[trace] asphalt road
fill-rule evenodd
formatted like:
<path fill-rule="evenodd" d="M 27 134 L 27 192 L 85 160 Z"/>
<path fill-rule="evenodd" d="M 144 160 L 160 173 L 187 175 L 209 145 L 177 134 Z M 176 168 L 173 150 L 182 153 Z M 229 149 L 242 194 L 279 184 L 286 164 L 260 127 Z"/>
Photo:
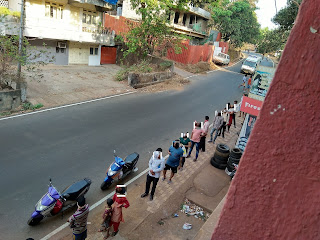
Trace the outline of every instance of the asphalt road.
<path fill-rule="evenodd" d="M 134 176 L 146 168 L 152 151 L 161 146 L 166 151 L 172 140 L 176 139 L 182 132 L 191 131 L 193 120 L 202 121 L 207 114 L 212 119 L 215 110 L 221 110 L 227 102 L 232 102 L 241 98 L 242 92 L 238 87 L 243 75 L 239 74 L 241 63 L 235 66 L 227 68 L 235 73 L 227 71 L 216 71 L 206 75 L 200 75 L 192 78 L 192 83 L 183 91 L 175 91 L 145 94 L 138 93 L 60 109 L 6 120 L 0 120 L 0 159 L 1 163 L 0 176 L 0 225 L 1 239 L 24 239 L 31 237 L 38 239 L 44 236 L 65 222 L 74 209 L 66 213 L 63 219 L 61 215 L 43 220 L 40 225 L 33 227 L 27 226 L 27 221 L 34 210 L 34 206 L 47 190 L 49 177 L 53 179 L 53 184 L 60 190 L 77 180 L 87 177 L 93 181 L 87 196 L 88 203 L 92 205 L 111 191 L 102 192 L 99 187 L 105 176 L 106 169 L 113 160 L 113 149 L 117 150 L 118 155 L 123 157 L 135 151 L 141 155 L 138 164 L 139 170 Z"/>

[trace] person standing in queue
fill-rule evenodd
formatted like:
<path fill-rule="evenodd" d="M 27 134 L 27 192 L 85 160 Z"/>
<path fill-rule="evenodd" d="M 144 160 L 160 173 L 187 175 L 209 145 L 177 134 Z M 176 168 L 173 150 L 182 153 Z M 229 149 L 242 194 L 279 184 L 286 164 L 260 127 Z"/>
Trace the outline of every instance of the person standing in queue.
<path fill-rule="evenodd" d="M 174 141 L 172 146 L 170 146 L 169 151 L 168 150 L 169 155 L 168 159 L 165 165 L 165 167 L 163 173 L 163 182 L 166 178 L 166 174 L 167 170 L 171 170 L 171 174 L 169 179 L 168 182 L 170 184 L 172 183 L 172 179 L 173 177 L 177 172 L 178 168 L 182 167 L 181 166 L 182 158 L 183 154 L 183 150 L 181 149 L 179 145 L 180 145 L 179 140 L 175 140 L 177 141 Z"/>
<path fill-rule="evenodd" d="M 201 136 L 200 141 L 200 150 L 202 150 L 202 152 L 206 152 L 205 151 L 206 135 L 208 134 L 209 126 L 210 125 L 209 120 L 209 116 L 205 116 L 205 121 L 203 125 L 204 134 Z"/>

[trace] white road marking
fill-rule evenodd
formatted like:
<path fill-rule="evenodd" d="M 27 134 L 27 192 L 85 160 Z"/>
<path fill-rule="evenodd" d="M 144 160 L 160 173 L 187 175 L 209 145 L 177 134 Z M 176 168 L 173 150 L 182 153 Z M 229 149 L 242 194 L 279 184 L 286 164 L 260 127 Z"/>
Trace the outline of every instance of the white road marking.
<path fill-rule="evenodd" d="M 103 100 L 120 96 L 127 95 L 134 93 L 136 93 L 135 91 L 131 91 L 131 92 L 124 93 L 110 96 L 100 98 L 91 100 L 89 100 L 81 102 L 70 104 L 65 105 L 51 108 L 41 110 L 27 113 L 17 115 L 1 118 L 0 117 L 0 121 L 10 119 L 24 116 L 29 115 L 35 114 L 39 113 L 44 112 L 55 110 L 69 107 L 73 106 L 80 105 L 87 103 L 99 101 Z"/>
<path fill-rule="evenodd" d="M 64 229 L 69 226 L 69 223 L 65 223 L 58 228 L 53 231 L 44 237 L 39 240 L 47 240 L 54 236 L 56 234 Z M 108 194 L 108 195 L 101 199 L 97 202 L 90 206 L 90 211 L 94 209 L 104 202 L 109 198 L 110 198 L 114 195 L 114 191 Z M 128 185 L 127 186 L 132 183 L 139 178 L 145 174 L 149 171 L 149 168 L 147 168 L 139 174 L 124 184 L 124 185 Z M 169 155 L 167 155 L 163 158 L 167 159 Z"/>

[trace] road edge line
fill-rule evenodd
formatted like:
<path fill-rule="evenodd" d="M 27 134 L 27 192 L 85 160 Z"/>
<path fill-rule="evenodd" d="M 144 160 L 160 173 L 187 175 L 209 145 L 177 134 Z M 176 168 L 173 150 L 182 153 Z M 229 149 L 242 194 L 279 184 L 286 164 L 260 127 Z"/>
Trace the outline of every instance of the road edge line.
<path fill-rule="evenodd" d="M 64 229 L 69 226 L 69 223 L 65 223 L 59 227 L 48 234 L 44 237 L 39 240 L 47 240 L 54 236 L 56 234 Z M 90 206 L 90 211 L 91 211 L 100 205 L 104 202 L 109 198 L 111 198 L 114 194 L 115 191 L 113 191 L 106 196 L 101 199 L 97 202 Z M 147 168 L 139 174 L 131 179 L 123 185 L 128 185 L 132 183 L 136 180 L 138 179 L 149 171 L 149 168 Z M 169 157 L 169 155 L 167 155 L 163 158 L 165 159 Z"/>
<path fill-rule="evenodd" d="M 132 94 L 137 92 L 135 91 L 132 91 L 124 93 L 108 96 L 104 97 L 90 100 L 74 103 L 60 106 L 56 107 L 49 108 L 32 112 L 20 114 L 12 116 L 0 118 L 0 121 L 25 116 L 40 113 L 55 110 L 69 107 L 73 106 L 82 105 L 82 104 L 94 102 L 103 100 L 120 96 L 122 96 Z"/>

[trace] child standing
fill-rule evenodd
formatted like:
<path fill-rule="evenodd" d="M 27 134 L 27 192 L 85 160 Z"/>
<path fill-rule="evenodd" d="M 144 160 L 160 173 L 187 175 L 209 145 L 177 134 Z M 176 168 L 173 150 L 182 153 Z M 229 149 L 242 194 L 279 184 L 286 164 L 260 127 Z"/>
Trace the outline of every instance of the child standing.
<path fill-rule="evenodd" d="M 110 236 L 109 233 L 110 228 L 110 224 L 112 213 L 112 204 L 115 202 L 110 198 L 108 199 L 107 200 L 107 205 L 105 206 L 105 210 L 102 216 L 103 220 L 101 224 L 101 228 L 97 231 L 99 232 L 103 232 L 106 231 L 107 233 L 107 235 L 103 238 L 106 239 Z"/>

